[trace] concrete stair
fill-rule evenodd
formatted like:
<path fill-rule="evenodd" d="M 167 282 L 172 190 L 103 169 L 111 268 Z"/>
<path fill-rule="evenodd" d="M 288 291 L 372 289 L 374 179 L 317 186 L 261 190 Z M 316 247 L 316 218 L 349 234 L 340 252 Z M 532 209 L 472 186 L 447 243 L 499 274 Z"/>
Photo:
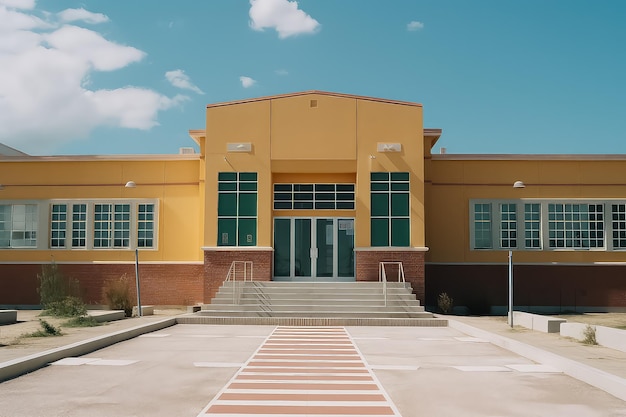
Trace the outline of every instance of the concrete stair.
<path fill-rule="evenodd" d="M 197 322 L 205 323 L 307 325 L 374 325 L 447 326 L 447 320 L 436 318 L 421 306 L 408 283 L 387 283 L 386 303 L 382 284 L 377 282 L 312 282 L 242 281 L 234 283 L 225 282 L 210 303 L 202 306 L 200 311 L 194 314 Z"/>

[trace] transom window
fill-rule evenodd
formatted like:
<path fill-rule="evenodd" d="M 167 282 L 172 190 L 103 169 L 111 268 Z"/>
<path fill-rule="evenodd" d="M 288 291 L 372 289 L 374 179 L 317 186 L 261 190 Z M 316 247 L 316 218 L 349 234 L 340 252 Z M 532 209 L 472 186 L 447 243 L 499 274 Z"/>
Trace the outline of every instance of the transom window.
<path fill-rule="evenodd" d="M 274 185 L 274 210 L 354 210 L 355 206 L 355 184 L 286 184 L 278 183 Z"/>

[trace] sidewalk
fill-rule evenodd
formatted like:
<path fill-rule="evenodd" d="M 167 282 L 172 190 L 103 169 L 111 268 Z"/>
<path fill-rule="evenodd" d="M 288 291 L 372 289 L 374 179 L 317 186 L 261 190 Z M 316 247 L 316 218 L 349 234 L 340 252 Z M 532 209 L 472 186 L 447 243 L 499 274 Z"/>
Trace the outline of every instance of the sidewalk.
<path fill-rule="evenodd" d="M 574 340 L 562 337 L 558 334 L 551 334 L 533 331 L 520 327 L 510 328 L 504 317 L 485 317 L 441 316 L 448 319 L 450 327 L 474 337 L 480 338 L 539 363 L 551 366 L 570 376 L 597 387 L 621 399 L 626 401 L 626 353 L 599 346 L 588 346 Z M 158 312 L 154 315 L 137 318 L 129 318 L 97 327 L 64 329 L 65 336 L 30 339 L 18 344 L 0 347 L 0 368 L 10 362 L 18 361 L 24 358 L 40 355 L 51 350 L 62 351 L 64 347 L 75 346 L 68 356 L 78 356 L 75 347 L 87 344 L 97 338 L 100 344 L 107 343 L 111 344 L 136 336 L 138 332 L 152 331 L 150 327 L 166 320 L 176 319 L 176 315 L 184 315 L 183 311 Z M 0 326 L 0 335 L 7 332 L 7 327 L 18 325 Z M 95 345 L 91 344 L 89 348 L 93 351 Z M 18 314 L 35 314 L 24 312 Z"/>

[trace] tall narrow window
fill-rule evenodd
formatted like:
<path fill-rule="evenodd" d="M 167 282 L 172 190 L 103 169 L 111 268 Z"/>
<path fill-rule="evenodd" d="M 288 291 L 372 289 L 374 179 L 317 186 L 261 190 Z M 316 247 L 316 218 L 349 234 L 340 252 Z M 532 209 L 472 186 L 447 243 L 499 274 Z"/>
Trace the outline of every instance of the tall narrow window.
<path fill-rule="evenodd" d="M 410 210 L 409 206 L 410 194 L 409 172 L 372 172 L 370 180 L 371 192 L 371 246 L 410 246 Z"/>
<path fill-rule="evenodd" d="M 540 204 L 536 203 L 528 203 L 524 205 L 524 242 L 525 248 L 534 249 L 541 248 L 540 227 L 541 227 Z"/>
<path fill-rule="evenodd" d="M 257 211 L 257 172 L 223 172 L 218 174 L 218 246 L 256 246 Z"/>
<path fill-rule="evenodd" d="M 114 207 L 113 239 L 113 246 L 117 248 L 126 248 L 130 246 L 130 204 L 115 204 Z"/>
<path fill-rule="evenodd" d="M 51 223 L 50 246 L 53 248 L 64 248 L 66 245 L 67 221 L 67 204 L 53 204 L 51 208 Z"/>
<path fill-rule="evenodd" d="M 72 204 L 72 248 L 82 248 L 86 247 L 86 240 L 87 218 L 87 204 Z"/>
<path fill-rule="evenodd" d="M 154 204 L 139 204 L 138 207 L 137 236 L 137 246 L 141 248 L 150 248 L 154 247 Z"/>
<path fill-rule="evenodd" d="M 516 204 L 510 203 L 504 203 L 500 205 L 501 213 L 500 244 L 502 248 L 517 248 L 517 229 L 516 208 Z"/>
<path fill-rule="evenodd" d="M 112 228 L 113 208 L 113 204 L 94 204 L 94 240 L 93 244 L 94 248 L 106 248 L 111 247 Z"/>
<path fill-rule="evenodd" d="M 474 205 L 474 247 L 477 249 L 488 249 L 492 248 L 491 208 L 491 204 L 487 203 L 478 203 Z"/>

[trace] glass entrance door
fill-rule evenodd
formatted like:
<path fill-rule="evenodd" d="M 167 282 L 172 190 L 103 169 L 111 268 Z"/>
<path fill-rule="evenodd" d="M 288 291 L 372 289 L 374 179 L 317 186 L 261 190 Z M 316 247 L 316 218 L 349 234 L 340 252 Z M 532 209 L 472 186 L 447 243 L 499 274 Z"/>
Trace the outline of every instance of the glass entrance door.
<path fill-rule="evenodd" d="M 336 218 L 275 218 L 274 225 L 274 280 L 354 280 L 354 219 Z"/>

